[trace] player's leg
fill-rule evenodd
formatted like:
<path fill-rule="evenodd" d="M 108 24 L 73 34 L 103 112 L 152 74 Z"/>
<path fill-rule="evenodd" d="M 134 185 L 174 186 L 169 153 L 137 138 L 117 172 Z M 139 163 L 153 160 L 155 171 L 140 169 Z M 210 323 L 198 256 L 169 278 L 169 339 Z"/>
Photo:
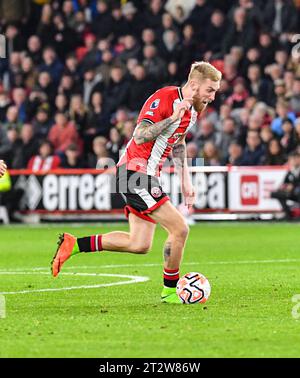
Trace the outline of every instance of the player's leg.
<path fill-rule="evenodd" d="M 129 217 L 130 233 L 124 232 L 116 231 L 101 235 L 101 234 L 94 235 L 81 238 L 77 238 L 71 234 L 65 233 L 60 237 L 58 248 L 52 262 L 52 275 L 57 276 L 64 262 L 69 258 L 80 252 L 93 252 L 105 250 L 107 251 L 126 252 L 141 254 L 147 253 L 151 248 L 153 238 L 156 224 L 141 218 L 130 212 Z"/>
<path fill-rule="evenodd" d="M 105 251 L 124 252 L 139 254 L 147 253 L 151 248 L 153 238 L 156 224 L 143 219 L 130 212 L 128 219 L 129 220 L 130 232 L 115 231 L 100 235 L 95 235 L 83 238 L 77 238 L 78 252 L 91 252 L 105 250 Z M 92 243 L 92 239 L 98 237 L 98 248 Z"/>
<path fill-rule="evenodd" d="M 164 302 L 177 303 L 181 303 L 176 294 L 176 287 L 179 277 L 179 269 L 184 251 L 185 243 L 187 239 L 189 231 L 188 225 L 187 225 L 185 220 L 178 210 L 173 206 L 169 200 L 152 213 L 148 215 L 161 225 L 168 231 L 168 237 L 164 247 L 164 288 L 162 292 L 162 299 Z"/>

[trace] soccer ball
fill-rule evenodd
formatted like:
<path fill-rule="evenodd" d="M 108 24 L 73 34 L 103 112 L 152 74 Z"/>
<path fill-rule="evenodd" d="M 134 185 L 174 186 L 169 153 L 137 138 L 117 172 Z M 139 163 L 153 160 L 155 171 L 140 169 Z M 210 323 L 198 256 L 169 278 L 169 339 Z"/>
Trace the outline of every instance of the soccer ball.
<path fill-rule="evenodd" d="M 209 282 L 206 277 L 202 274 L 197 272 L 190 272 L 181 277 L 177 283 L 176 292 L 181 301 L 185 304 L 204 303 L 208 300 L 211 292 L 211 288 Z"/>

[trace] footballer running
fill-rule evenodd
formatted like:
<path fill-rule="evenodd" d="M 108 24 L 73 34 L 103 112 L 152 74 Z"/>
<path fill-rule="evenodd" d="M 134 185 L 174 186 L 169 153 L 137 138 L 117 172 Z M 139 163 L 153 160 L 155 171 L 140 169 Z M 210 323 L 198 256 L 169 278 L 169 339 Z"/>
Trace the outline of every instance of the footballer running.
<path fill-rule="evenodd" d="M 128 218 L 130 229 L 129 233 L 116 231 L 104 234 L 100 234 L 79 238 L 67 233 L 62 234 L 58 243 L 58 248 L 52 262 L 52 274 L 56 277 L 60 271 L 63 264 L 67 259 L 81 252 L 110 251 L 144 254 L 151 250 L 156 224 L 159 223 L 169 234 L 164 246 L 164 258 L 163 287 L 161 295 L 162 302 L 171 303 L 182 303 L 176 293 L 176 286 L 179 279 L 179 270 L 189 229 L 184 218 L 171 202 L 161 187 L 159 179 L 161 169 L 168 155 L 172 152 L 176 172 L 180 176 L 181 188 L 185 205 L 189 207 L 193 206 L 195 198 L 195 191 L 191 182 L 186 159 L 185 137 L 189 130 L 195 123 L 199 114 L 215 99 L 215 94 L 219 90 L 222 73 L 207 62 L 195 62 L 191 67 L 187 83 L 182 87 L 169 86 L 158 90 L 147 99 L 140 112 L 134 133 L 117 165 L 116 182 L 117 192 L 121 193 L 126 203 L 125 213 Z"/>

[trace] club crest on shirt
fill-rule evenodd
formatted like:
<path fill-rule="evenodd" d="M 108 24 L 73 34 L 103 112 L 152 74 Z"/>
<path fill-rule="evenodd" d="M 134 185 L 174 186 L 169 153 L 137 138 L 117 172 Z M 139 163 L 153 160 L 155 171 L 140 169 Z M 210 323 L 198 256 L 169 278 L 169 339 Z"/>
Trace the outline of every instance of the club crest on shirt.
<path fill-rule="evenodd" d="M 158 187 L 152 187 L 151 190 L 151 195 L 155 198 L 157 198 L 161 196 L 162 192 L 160 188 Z"/>
<path fill-rule="evenodd" d="M 151 103 L 150 108 L 150 109 L 154 109 L 158 108 L 160 101 L 160 99 L 157 99 Z"/>

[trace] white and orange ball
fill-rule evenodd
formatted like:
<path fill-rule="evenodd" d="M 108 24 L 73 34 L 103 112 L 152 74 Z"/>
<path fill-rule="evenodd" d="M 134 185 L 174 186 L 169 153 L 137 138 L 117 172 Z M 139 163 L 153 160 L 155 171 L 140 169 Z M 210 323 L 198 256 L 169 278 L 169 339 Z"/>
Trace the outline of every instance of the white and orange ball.
<path fill-rule="evenodd" d="M 210 295 L 211 291 L 211 287 L 209 282 L 207 278 L 203 274 L 196 272 L 190 272 L 181 277 L 177 283 L 176 292 L 182 303 L 186 304 L 205 303 L 208 299 Z"/>

